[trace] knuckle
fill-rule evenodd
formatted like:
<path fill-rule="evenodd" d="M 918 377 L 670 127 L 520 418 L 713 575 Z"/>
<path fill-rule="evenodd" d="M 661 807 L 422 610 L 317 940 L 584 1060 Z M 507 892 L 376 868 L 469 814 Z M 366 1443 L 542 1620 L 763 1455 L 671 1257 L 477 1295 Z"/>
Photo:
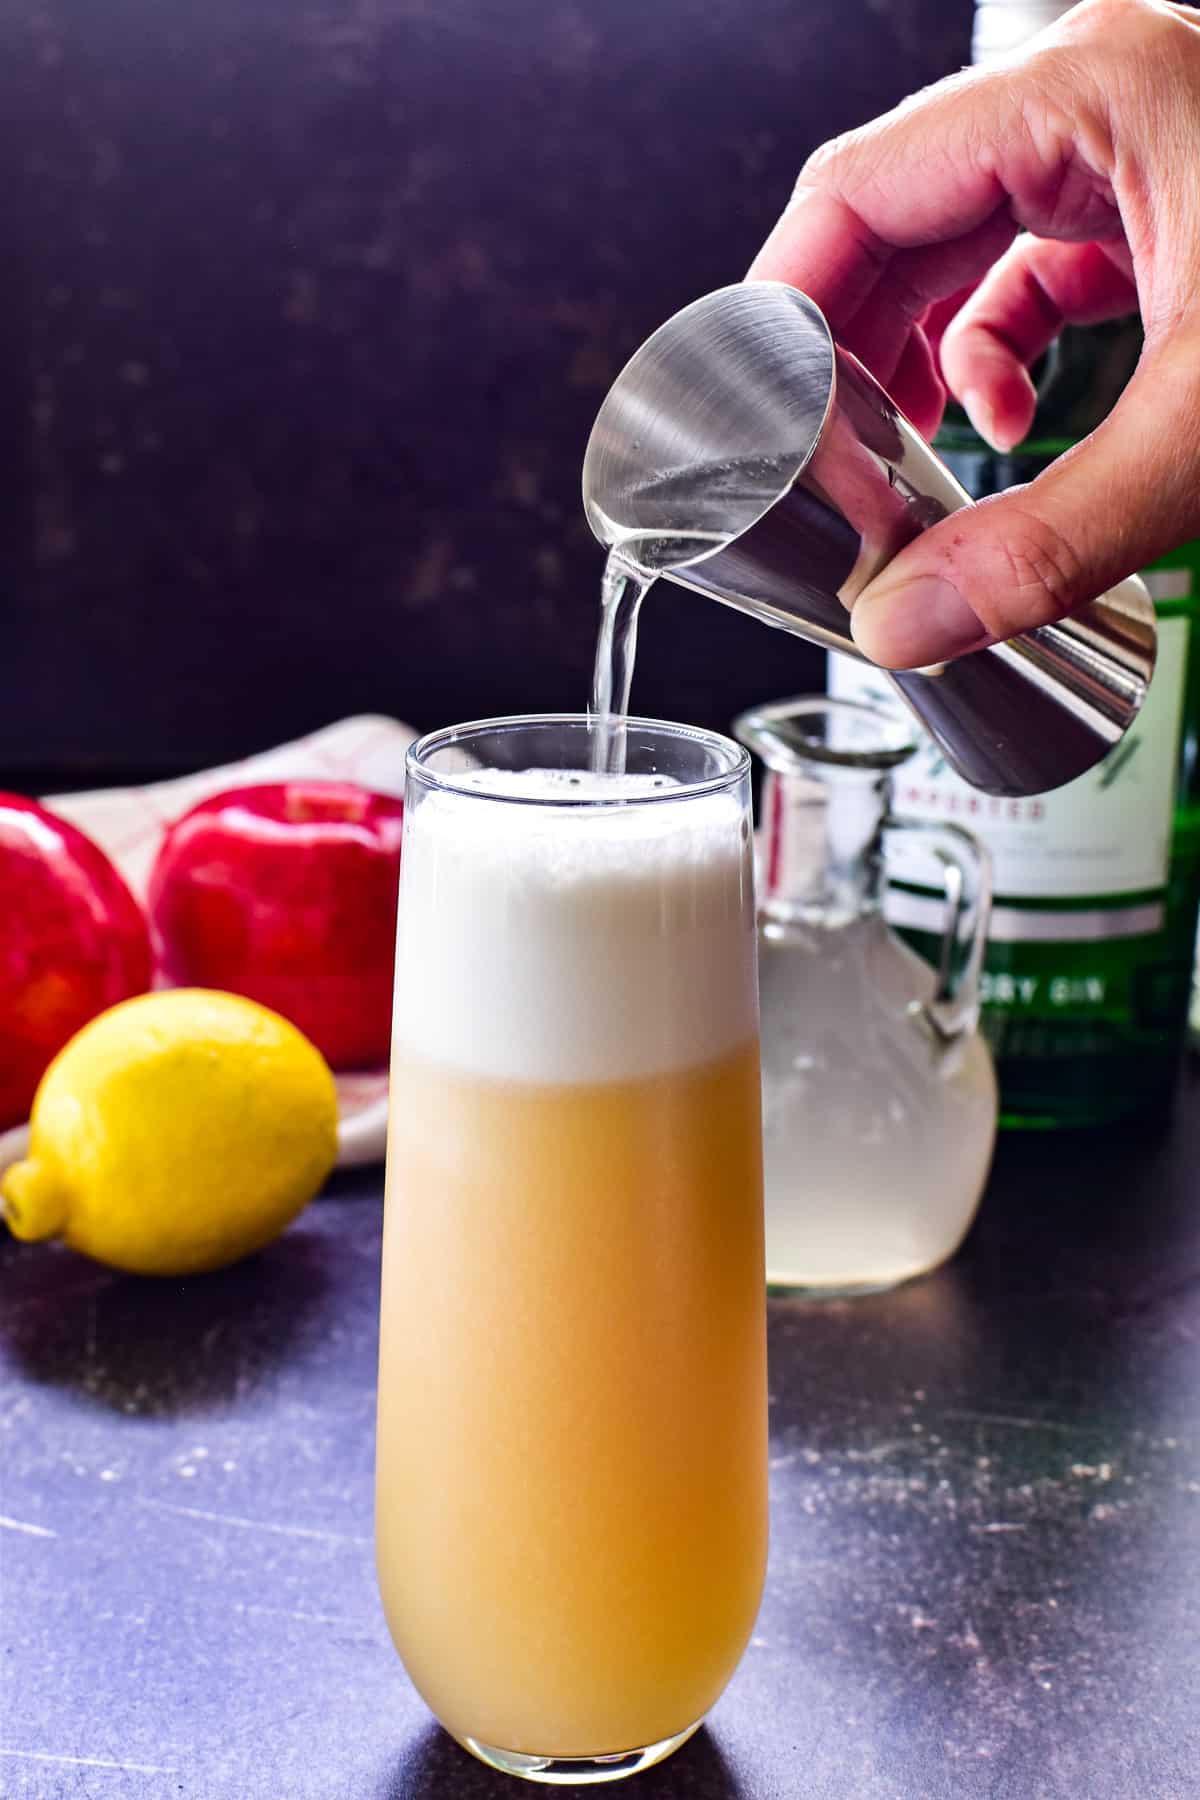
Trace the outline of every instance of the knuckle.
<path fill-rule="evenodd" d="M 1161 6 L 1157 0 L 1083 0 L 1059 27 L 1061 41 L 1087 47 L 1090 54 L 1101 50 L 1114 66 L 1131 55 L 1165 55 L 1173 61 L 1182 50 L 1186 53 L 1185 37 L 1197 38 L 1194 26 L 1173 9 Z"/>
<path fill-rule="evenodd" d="M 1159 9 L 1154 5 L 1148 5 L 1145 0 L 1083 0 L 1071 19 L 1069 28 L 1072 35 L 1095 37 L 1106 42 L 1110 41 L 1114 32 L 1138 34 L 1153 25 Z"/>
<path fill-rule="evenodd" d="M 793 197 L 814 186 L 818 186 L 836 189 L 840 172 L 852 153 L 855 132 L 847 132 L 827 141 L 810 154 L 801 168 L 795 184 Z"/>

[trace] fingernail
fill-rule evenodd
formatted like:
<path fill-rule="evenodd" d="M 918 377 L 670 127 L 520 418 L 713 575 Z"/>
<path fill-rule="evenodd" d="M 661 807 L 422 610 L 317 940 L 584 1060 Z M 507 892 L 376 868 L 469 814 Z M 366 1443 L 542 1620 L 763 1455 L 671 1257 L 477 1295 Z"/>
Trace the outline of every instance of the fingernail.
<path fill-rule="evenodd" d="M 975 431 L 992 447 L 1002 453 L 1010 451 L 1020 440 L 1022 431 L 1002 428 L 989 398 L 980 390 L 968 390 L 961 396 L 961 405 Z"/>
<path fill-rule="evenodd" d="M 982 391 L 970 389 L 964 392 L 961 397 L 961 403 L 970 423 L 977 433 L 989 441 L 993 422 L 991 407 Z"/>
<path fill-rule="evenodd" d="M 852 607 L 851 632 L 858 647 L 870 660 L 889 668 L 916 668 L 946 660 L 984 646 L 992 637 L 956 588 L 943 578 L 927 576 L 891 581 L 887 576 L 866 589 Z"/>

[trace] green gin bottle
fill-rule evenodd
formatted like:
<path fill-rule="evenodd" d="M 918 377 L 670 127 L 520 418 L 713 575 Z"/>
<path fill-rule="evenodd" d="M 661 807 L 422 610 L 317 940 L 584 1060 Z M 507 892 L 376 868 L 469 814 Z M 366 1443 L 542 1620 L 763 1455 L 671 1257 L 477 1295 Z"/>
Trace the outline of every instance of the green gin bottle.
<path fill-rule="evenodd" d="M 965 823 L 987 843 L 993 856 L 995 899 L 982 987 L 984 1028 L 997 1062 L 1002 1124 L 1051 1127 L 1099 1123 L 1164 1106 L 1171 1097 L 1186 1029 L 1200 893 L 1200 543 L 1146 570 L 1159 618 L 1159 659 L 1144 710 L 1122 744 L 1089 775 L 1037 800 L 999 800 L 977 793 L 949 771 L 929 739 L 897 776 L 894 808 L 901 816 Z M 926 957 L 936 952 L 940 891 L 933 873 L 910 861 L 888 894 L 888 918 Z M 886 701 L 890 691 L 871 668 L 834 656 L 829 688 L 834 695 Z M 1029 478 L 1023 452 L 1001 461 L 1021 467 L 997 486 Z"/>
<path fill-rule="evenodd" d="M 1200 543 L 1190 543 L 1143 572 L 1158 611 L 1159 655 L 1149 697 L 1130 734 L 1095 771 L 1055 793 L 1033 800 L 998 800 L 976 793 L 946 768 L 929 739 L 898 776 L 894 803 L 901 816 L 959 821 L 980 835 L 993 853 L 995 902 L 983 984 L 984 1026 L 996 1059 L 1003 1124 L 1030 1127 L 1084 1126 L 1164 1108 L 1173 1091 L 1187 1027 L 1200 897 Z M 1030 437 L 1014 453 L 997 453 L 976 435 L 962 413 L 951 408 L 937 442 L 945 461 L 975 499 L 1030 480 L 1104 418 L 1132 373 L 1141 345 L 1137 322 L 1064 331 L 1035 373 L 1040 400 Z M 926 955 L 935 947 L 940 887 L 929 869 L 910 863 L 890 891 L 888 917 Z M 1062 5 L 984 0 L 976 14 L 976 57 L 1015 45 L 1067 8 Z M 831 656 L 830 691 L 841 697 L 886 700 L 892 692 L 870 667 Z"/>

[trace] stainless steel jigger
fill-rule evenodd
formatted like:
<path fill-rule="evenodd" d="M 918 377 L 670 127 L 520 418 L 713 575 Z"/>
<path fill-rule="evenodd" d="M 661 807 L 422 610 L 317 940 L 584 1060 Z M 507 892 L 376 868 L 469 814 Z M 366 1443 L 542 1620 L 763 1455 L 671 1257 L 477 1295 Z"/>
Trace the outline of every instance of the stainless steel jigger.
<path fill-rule="evenodd" d="M 866 584 L 917 534 L 972 501 L 863 365 L 834 342 L 821 311 L 807 296 L 782 283 L 756 281 L 715 291 L 673 316 L 638 350 L 614 383 L 596 418 L 583 465 L 584 502 L 591 529 L 604 545 L 622 547 L 631 562 L 829 648 L 862 659 L 849 634 L 849 610 Z M 1073 617 L 937 667 L 889 674 L 890 680 L 956 769 L 973 786 L 993 795 L 1020 796 L 1046 792 L 1088 771 L 1118 742 L 1143 703 L 1155 661 L 1154 609 L 1144 585 L 1134 576 Z"/>

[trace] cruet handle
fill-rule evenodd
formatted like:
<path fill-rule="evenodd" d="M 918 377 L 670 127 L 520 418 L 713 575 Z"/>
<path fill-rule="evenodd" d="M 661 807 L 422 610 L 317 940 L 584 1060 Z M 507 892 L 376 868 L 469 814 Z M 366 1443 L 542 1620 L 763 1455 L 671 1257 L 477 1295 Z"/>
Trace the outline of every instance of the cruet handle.
<path fill-rule="evenodd" d="M 985 845 L 969 831 L 955 825 L 889 816 L 884 819 L 885 847 L 893 834 L 905 833 L 915 846 L 919 843 L 941 868 L 946 904 L 942 939 L 936 970 L 936 988 L 929 1000 L 912 1002 L 912 1012 L 941 1045 L 949 1045 L 976 1030 L 980 1007 L 980 980 L 985 955 L 992 898 L 991 857 Z"/>

